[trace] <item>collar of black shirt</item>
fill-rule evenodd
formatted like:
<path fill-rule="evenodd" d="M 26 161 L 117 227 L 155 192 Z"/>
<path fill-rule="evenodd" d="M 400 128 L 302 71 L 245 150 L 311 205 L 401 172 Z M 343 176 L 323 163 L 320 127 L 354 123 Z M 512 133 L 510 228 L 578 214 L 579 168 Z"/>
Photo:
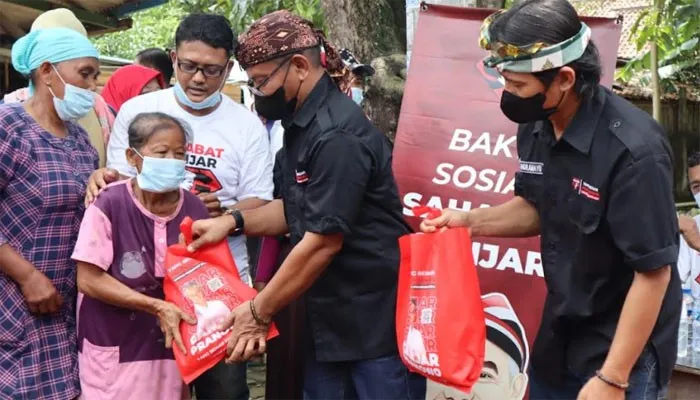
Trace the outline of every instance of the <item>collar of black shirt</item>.
<path fill-rule="evenodd" d="M 600 84 L 596 89 L 592 97 L 584 100 L 581 104 L 572 121 L 562 135 L 562 139 L 583 154 L 589 154 L 592 141 L 606 101 L 606 91 Z M 536 137 L 542 140 L 549 141 L 554 145 L 552 124 L 549 120 L 536 122 L 533 131 Z"/>
<path fill-rule="evenodd" d="M 294 126 L 301 128 L 307 127 L 314 117 L 318 109 L 332 89 L 336 86 L 332 79 L 328 74 L 324 74 L 320 80 L 316 84 L 307 97 L 304 102 L 294 116 L 288 121 L 282 121 L 282 124 L 285 131 Z"/>

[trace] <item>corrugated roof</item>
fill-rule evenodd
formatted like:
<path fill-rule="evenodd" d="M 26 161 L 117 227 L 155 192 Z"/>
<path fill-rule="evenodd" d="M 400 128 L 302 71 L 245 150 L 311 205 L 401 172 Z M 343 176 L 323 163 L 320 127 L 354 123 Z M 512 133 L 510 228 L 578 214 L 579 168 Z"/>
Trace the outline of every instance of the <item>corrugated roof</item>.
<path fill-rule="evenodd" d="M 24 35 L 28 32 L 34 20 L 42 13 L 51 9 L 63 7 L 70 8 L 84 24 L 89 33 L 101 33 L 130 28 L 131 20 L 127 18 L 121 18 L 127 13 L 136 11 L 166 3 L 167 0 L 29 0 L 0 0 L 0 35 L 7 36 L 14 38 Z"/>
<path fill-rule="evenodd" d="M 614 88 L 614 92 L 623 97 L 629 100 L 638 100 L 651 101 L 652 97 L 652 91 L 651 87 L 647 87 L 632 85 L 616 85 Z M 689 89 L 686 93 L 685 98 L 690 102 L 700 102 L 700 93 Z M 662 101 L 678 101 L 679 97 L 677 93 L 662 93 Z"/>

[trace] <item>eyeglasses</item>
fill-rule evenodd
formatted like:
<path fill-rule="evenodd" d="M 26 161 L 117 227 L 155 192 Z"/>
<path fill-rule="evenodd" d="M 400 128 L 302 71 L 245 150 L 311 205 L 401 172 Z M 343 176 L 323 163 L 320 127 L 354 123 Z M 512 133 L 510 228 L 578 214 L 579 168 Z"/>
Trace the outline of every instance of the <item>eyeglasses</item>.
<path fill-rule="evenodd" d="M 288 64 L 292 57 L 288 57 L 285 61 L 281 63 L 269 74 L 267 76 L 259 85 L 256 85 L 253 79 L 249 79 L 247 82 L 248 87 L 253 94 L 257 96 L 266 96 L 261 90 L 278 71 L 286 64 Z M 285 81 L 287 75 L 285 73 Z M 287 69 L 288 74 L 289 69 Z"/>
<path fill-rule="evenodd" d="M 226 70 L 226 66 L 212 65 L 199 66 L 195 64 L 187 62 L 179 62 L 178 60 L 177 64 L 180 71 L 186 74 L 193 75 L 200 71 L 202 72 L 205 77 L 210 78 L 217 78 L 221 76 Z"/>

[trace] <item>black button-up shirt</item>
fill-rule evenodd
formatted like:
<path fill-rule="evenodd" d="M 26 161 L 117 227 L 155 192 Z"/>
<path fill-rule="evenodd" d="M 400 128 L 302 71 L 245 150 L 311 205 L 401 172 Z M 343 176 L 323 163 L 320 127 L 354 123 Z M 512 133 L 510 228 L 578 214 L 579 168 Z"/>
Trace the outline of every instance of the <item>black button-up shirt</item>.
<path fill-rule="evenodd" d="M 678 254 L 679 232 L 672 188 L 672 152 L 663 129 L 647 114 L 600 86 L 592 98 L 583 102 L 572 122 L 558 141 L 554 139 L 551 123 L 543 122 L 521 125 L 517 137 L 520 171 L 516 175 L 515 194 L 525 198 L 535 206 L 540 216 L 542 260 L 548 289 L 541 325 L 531 357 L 535 373 L 555 384 L 567 370 L 581 376 L 590 376 L 602 366 L 611 344 L 624 302 L 636 272 L 651 271 L 667 265 L 672 265 L 672 276 L 658 320 L 651 335 L 649 348 L 658 356 L 661 381 L 669 380 L 676 358 L 677 336 L 681 305 L 680 281 L 675 265 Z"/>
<path fill-rule="evenodd" d="M 398 267 L 400 259 L 398 237 L 411 232 L 401 213 L 402 208 L 393 174 L 390 142 L 366 117 L 360 108 L 347 96 L 341 93 L 328 75 L 323 76 L 291 121 L 282 121 L 285 129 L 284 146 L 277 155 L 275 165 L 278 193 L 283 201 L 292 244 L 298 244 L 306 232 L 325 234 L 343 233 L 343 247 L 306 294 L 307 318 L 316 359 L 320 361 L 346 361 L 374 358 L 397 353 L 395 311 Z"/>

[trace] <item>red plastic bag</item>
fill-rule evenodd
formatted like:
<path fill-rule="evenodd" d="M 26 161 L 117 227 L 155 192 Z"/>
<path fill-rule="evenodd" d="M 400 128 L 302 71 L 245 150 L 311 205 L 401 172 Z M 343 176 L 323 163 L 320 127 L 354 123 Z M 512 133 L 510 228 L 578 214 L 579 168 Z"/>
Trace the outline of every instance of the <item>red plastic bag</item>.
<path fill-rule="evenodd" d="M 396 323 L 399 348 L 403 361 L 409 369 L 430 379 L 465 392 L 470 392 L 473 385 L 478 381 L 484 361 L 486 332 L 483 308 L 477 273 L 474 263 L 470 233 L 466 228 L 454 228 L 428 234 L 418 233 L 403 236 L 399 240 L 401 255 L 398 288 Z M 441 211 L 421 207 L 413 210 L 416 216 L 427 214 L 432 218 L 439 216 Z"/>
<path fill-rule="evenodd" d="M 166 273 L 164 280 L 164 290 L 166 300 L 175 304 L 185 312 L 197 317 L 197 325 L 191 325 L 183 321 L 180 326 L 180 331 L 187 353 L 183 354 L 177 345 L 173 347 L 175 358 L 185 383 L 189 384 L 203 373 L 224 359 L 230 330 L 219 331 L 218 327 L 235 307 L 255 297 L 256 291 L 241 281 L 238 271 L 228 245 L 225 240 L 217 244 L 200 249 L 193 253 L 189 253 L 184 245 L 177 244 L 168 247 L 165 263 Z M 180 226 L 187 244 L 192 241 L 192 220 L 185 217 Z M 268 340 L 279 335 L 275 326 L 271 323 Z"/>

